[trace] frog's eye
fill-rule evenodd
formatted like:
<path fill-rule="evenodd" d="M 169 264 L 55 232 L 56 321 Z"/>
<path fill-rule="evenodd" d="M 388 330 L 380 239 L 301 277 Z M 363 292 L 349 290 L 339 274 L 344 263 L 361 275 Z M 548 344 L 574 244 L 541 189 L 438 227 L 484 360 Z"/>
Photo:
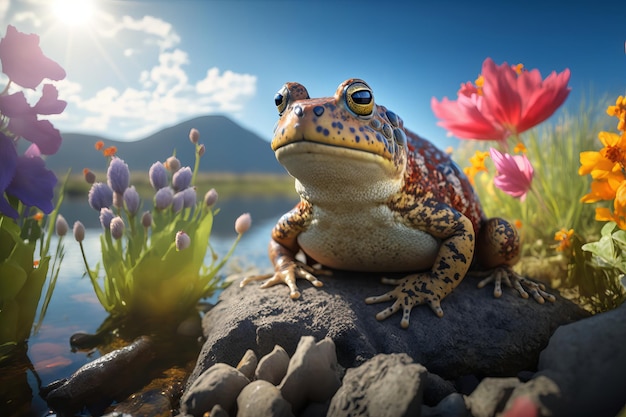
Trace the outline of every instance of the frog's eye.
<path fill-rule="evenodd" d="M 372 113 L 374 106 L 374 100 L 372 91 L 364 82 L 355 82 L 346 87 L 345 96 L 346 103 L 349 109 L 358 115 L 363 116 L 367 116 Z"/>
<path fill-rule="evenodd" d="M 286 87 L 288 86 L 284 86 L 275 94 L 274 99 L 275 104 L 280 115 L 283 113 L 286 108 L 289 101 L 289 89 Z"/>

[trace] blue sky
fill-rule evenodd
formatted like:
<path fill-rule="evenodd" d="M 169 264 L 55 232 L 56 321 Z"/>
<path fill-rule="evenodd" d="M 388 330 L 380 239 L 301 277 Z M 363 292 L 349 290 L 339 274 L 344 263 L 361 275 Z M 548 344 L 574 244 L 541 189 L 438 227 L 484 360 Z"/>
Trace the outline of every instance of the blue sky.
<path fill-rule="evenodd" d="M 523 63 L 526 68 L 538 68 L 544 77 L 552 71 L 571 70 L 572 93 L 566 104 L 576 109 L 583 95 L 600 98 L 607 94 L 612 99 L 626 91 L 626 9 L 617 2 L 544 1 L 538 2 L 424 1 L 359 1 L 337 0 L 304 1 L 222 0 L 91 0 L 93 10 L 89 17 L 58 15 L 54 9 L 64 0 L 0 0 L 0 34 L 9 23 L 24 32 L 40 34 L 43 51 L 65 67 L 68 77 L 57 85 L 63 98 L 69 103 L 65 113 L 53 121 L 63 131 L 94 133 L 113 139 L 133 140 L 192 117 L 207 114 L 225 114 L 269 141 L 277 116 L 272 97 L 285 81 L 297 81 L 305 85 L 312 96 L 330 96 L 345 78 L 362 77 L 373 88 L 376 101 L 397 112 L 409 128 L 443 147 L 451 143 L 430 110 L 431 97 L 454 97 L 461 83 L 476 78 L 486 57 L 492 57 L 496 63 Z M 201 132 L 208 141 L 210 132 Z"/>

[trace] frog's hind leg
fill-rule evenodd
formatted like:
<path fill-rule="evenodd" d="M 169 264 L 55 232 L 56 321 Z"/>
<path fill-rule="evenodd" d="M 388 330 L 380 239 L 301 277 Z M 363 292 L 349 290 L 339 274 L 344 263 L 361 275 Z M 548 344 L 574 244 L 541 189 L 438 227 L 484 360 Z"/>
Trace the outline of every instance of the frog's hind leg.
<path fill-rule="evenodd" d="M 483 222 L 477 239 L 476 256 L 477 265 L 482 271 L 472 271 L 469 275 L 486 277 L 478 283 L 479 289 L 490 283 L 494 282 L 494 297 L 499 298 L 502 294 L 501 283 L 513 288 L 524 298 L 529 298 L 529 292 L 537 302 L 542 303 L 546 300 L 554 302 L 556 297 L 545 291 L 545 286 L 534 282 L 516 273 L 512 268 L 519 260 L 521 252 L 520 238 L 515 227 L 504 219 L 498 218 L 491 218 Z"/>

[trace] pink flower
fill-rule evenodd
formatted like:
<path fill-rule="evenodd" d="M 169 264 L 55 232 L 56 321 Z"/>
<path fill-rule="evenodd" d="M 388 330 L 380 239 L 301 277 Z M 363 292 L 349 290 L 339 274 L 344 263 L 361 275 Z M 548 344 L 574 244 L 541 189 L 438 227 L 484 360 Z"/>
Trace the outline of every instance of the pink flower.
<path fill-rule="evenodd" d="M 488 57 L 483 63 L 480 89 L 470 83 L 462 84 L 456 102 L 445 98 L 440 102 L 433 97 L 431 103 L 432 110 L 440 120 L 438 124 L 454 135 L 463 139 L 503 140 L 514 134 L 519 134 L 535 126 L 550 117 L 563 103 L 569 94 L 570 89 L 567 85 L 570 77 L 570 70 L 566 69 L 560 73 L 552 72 L 544 81 L 538 70 L 523 71 L 519 66 L 512 67 L 506 63 L 498 66 Z"/>
<path fill-rule="evenodd" d="M 534 173 L 534 170 L 528 158 L 524 155 L 516 155 L 504 154 L 491 147 L 490 154 L 495 166 L 498 174 L 494 179 L 494 185 L 506 193 L 514 197 L 524 201 L 531 186 Z"/>
<path fill-rule="evenodd" d="M 33 89 L 39 85 L 44 78 L 58 81 L 65 78 L 66 74 L 63 68 L 54 61 L 44 55 L 39 46 L 39 36 L 35 34 L 26 34 L 19 32 L 14 26 L 8 25 L 5 37 L 0 42 L 0 60 L 2 64 L 2 71 L 15 83 L 23 87 Z"/>

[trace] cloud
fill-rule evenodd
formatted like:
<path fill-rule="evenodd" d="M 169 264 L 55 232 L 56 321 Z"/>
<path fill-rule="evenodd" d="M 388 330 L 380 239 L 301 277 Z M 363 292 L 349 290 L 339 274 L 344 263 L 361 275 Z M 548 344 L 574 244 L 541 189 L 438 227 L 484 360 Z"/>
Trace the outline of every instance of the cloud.
<path fill-rule="evenodd" d="M 20 23 L 30 21 L 31 24 L 35 27 L 41 27 L 42 23 L 37 14 L 31 11 L 27 11 L 23 12 L 19 12 L 15 14 L 12 18 L 12 20 L 18 23 Z"/>
<path fill-rule="evenodd" d="M 171 24 L 159 18 L 151 16 L 145 16 L 140 19 L 135 19 L 129 16 L 123 16 L 120 20 L 116 20 L 114 16 L 100 11 L 98 19 L 103 23 L 99 27 L 99 34 L 104 37 L 115 37 L 126 31 L 140 33 L 147 36 L 144 40 L 146 45 L 155 44 L 162 51 L 170 49 L 176 46 L 180 43 L 181 39 Z"/>

